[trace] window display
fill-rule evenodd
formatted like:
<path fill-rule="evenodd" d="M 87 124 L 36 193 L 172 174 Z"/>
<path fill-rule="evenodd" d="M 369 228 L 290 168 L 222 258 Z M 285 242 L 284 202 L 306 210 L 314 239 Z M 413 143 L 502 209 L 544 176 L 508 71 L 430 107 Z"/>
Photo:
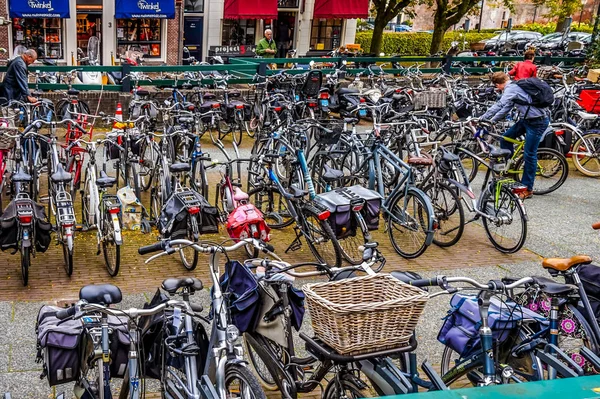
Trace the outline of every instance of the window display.
<path fill-rule="evenodd" d="M 341 36 L 343 23 L 343 19 L 315 19 L 312 24 L 310 48 L 313 50 L 332 50 L 340 47 L 341 43 Z"/>
<path fill-rule="evenodd" d="M 242 20 L 229 20 L 225 19 L 223 23 L 222 45 L 234 46 L 248 44 L 246 45 L 251 45 L 255 44 L 255 30 L 256 20 L 252 19 Z"/>
<path fill-rule="evenodd" d="M 125 53 L 130 50 L 140 51 L 148 58 L 157 58 L 161 57 L 161 37 L 162 20 L 158 19 L 117 19 L 117 43 L 119 56 L 125 56 Z"/>
<path fill-rule="evenodd" d="M 17 18 L 12 19 L 13 29 L 13 48 L 16 49 L 20 46 L 26 48 L 32 48 L 36 49 L 40 58 L 44 56 L 49 59 L 63 59 L 63 21 L 58 18 L 29 18 L 25 19 Z"/>

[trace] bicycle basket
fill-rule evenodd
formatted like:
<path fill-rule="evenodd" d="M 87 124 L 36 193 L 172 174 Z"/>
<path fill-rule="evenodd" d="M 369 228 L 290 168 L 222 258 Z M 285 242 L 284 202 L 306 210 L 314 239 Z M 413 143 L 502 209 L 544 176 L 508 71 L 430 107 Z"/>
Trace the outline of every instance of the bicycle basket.
<path fill-rule="evenodd" d="M 415 93 L 414 100 L 414 106 L 415 110 L 421 110 L 426 108 L 433 109 L 446 108 L 447 104 L 447 95 L 446 91 L 442 90 L 428 90 Z"/>
<path fill-rule="evenodd" d="M 311 316 L 313 330 L 318 338 L 341 354 L 352 355 L 403 347 L 409 342 L 427 301 L 427 292 L 404 283 L 387 274 L 378 274 L 332 282 L 308 284 L 303 287 L 306 297 L 306 303 Z"/>
<path fill-rule="evenodd" d="M 333 130 L 333 132 L 326 132 L 321 129 L 316 129 L 315 139 L 321 144 L 333 145 L 338 143 L 343 132 L 343 124 L 331 124 L 325 127 L 330 130 Z"/>

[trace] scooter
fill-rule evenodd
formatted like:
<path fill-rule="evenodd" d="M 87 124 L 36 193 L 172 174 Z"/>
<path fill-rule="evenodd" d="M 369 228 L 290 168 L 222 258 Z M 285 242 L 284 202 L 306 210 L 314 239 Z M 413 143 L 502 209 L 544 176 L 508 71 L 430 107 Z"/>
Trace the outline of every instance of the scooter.
<path fill-rule="evenodd" d="M 332 73 L 326 75 L 326 83 L 323 88 L 328 94 L 328 108 L 330 111 L 339 113 L 342 118 L 349 117 L 355 118 L 358 117 L 367 117 L 367 109 L 359 109 L 360 102 L 364 103 L 365 99 L 361 95 L 359 88 L 346 88 L 340 87 L 340 79 L 344 79 L 346 76 L 345 65 L 341 68 L 337 69 Z"/>

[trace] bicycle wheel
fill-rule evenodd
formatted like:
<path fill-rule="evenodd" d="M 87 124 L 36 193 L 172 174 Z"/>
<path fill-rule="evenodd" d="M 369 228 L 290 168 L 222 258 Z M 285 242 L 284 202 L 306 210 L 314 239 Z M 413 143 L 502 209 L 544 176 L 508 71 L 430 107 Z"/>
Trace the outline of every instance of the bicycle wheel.
<path fill-rule="evenodd" d="M 579 172 L 587 176 L 594 177 L 600 176 L 600 133 L 587 133 L 576 141 L 572 149 L 571 156 L 573 163 Z"/>
<path fill-rule="evenodd" d="M 497 373 L 502 372 L 499 369 L 500 365 L 507 365 L 513 368 L 515 377 L 522 382 L 543 380 L 543 376 L 542 372 L 543 368 L 539 360 L 532 352 L 528 352 L 519 358 L 511 355 L 512 349 L 522 342 L 527 339 L 527 335 L 523 330 L 519 330 L 514 342 L 509 339 L 497 347 L 494 360 L 497 368 Z M 453 367 L 460 360 L 460 356 L 449 347 L 445 347 L 442 355 L 441 366 L 441 370 L 442 380 L 453 389 L 456 389 L 478 385 L 478 383 L 483 381 L 483 366 L 481 362 L 474 361 Z"/>
<path fill-rule="evenodd" d="M 115 231 L 111 213 L 105 213 L 105 217 L 102 223 L 102 240 L 101 245 L 106 268 L 110 276 L 113 277 L 117 276 L 120 266 L 120 251 L 121 245 L 116 243 L 115 238 Z"/>
<path fill-rule="evenodd" d="M 95 203 L 95 198 L 92 194 L 91 190 L 95 189 L 94 184 L 91 179 L 86 172 L 85 184 L 84 182 L 83 192 L 81 196 L 82 210 L 82 222 L 85 227 L 89 228 L 97 223 L 96 218 L 95 210 L 97 205 Z"/>
<path fill-rule="evenodd" d="M 374 393 L 369 388 L 365 383 L 354 377 L 352 378 L 342 375 L 337 381 L 335 377 L 330 380 L 323 394 L 323 399 L 337 399 L 341 398 L 354 399 L 375 397 Z"/>
<path fill-rule="evenodd" d="M 310 209 L 302 209 L 305 222 L 304 228 L 305 238 L 308 246 L 315 257 L 318 261 L 326 264 L 331 267 L 341 267 L 342 259 L 342 253 L 340 249 L 340 245 L 328 221 L 319 219 L 317 213 Z"/>
<path fill-rule="evenodd" d="M 151 188 L 154 175 L 155 168 L 159 158 L 158 152 L 153 148 L 152 144 L 147 141 L 143 141 L 141 151 L 142 156 L 141 157 L 140 167 L 139 174 L 140 172 L 141 187 L 143 191 L 147 191 Z"/>
<path fill-rule="evenodd" d="M 363 252 L 359 250 L 359 247 L 363 245 L 368 241 L 365 235 L 368 234 L 368 231 L 364 232 L 358 219 L 360 216 L 356 212 L 352 211 L 352 215 L 351 217 L 355 219 L 354 225 L 356 226 L 355 230 L 350 232 L 347 236 L 338 239 L 339 244 L 342 255 L 346 261 L 353 265 L 357 265 L 363 263 Z"/>
<path fill-rule="evenodd" d="M 186 269 L 190 271 L 194 270 L 197 266 L 198 262 L 198 253 L 193 247 L 189 246 L 181 246 L 179 249 L 179 254 L 183 265 Z M 188 215 L 188 223 L 187 234 L 186 239 L 193 242 L 197 242 L 198 230 L 197 219 L 192 215 Z"/>
<path fill-rule="evenodd" d="M 462 236 L 464 229 L 465 222 L 464 211 L 461 201 L 455 190 L 446 184 L 441 182 L 428 184 L 423 190 L 431 200 L 434 211 L 435 220 L 434 223 L 434 234 L 433 243 L 441 247 L 449 247 L 456 244 Z"/>
<path fill-rule="evenodd" d="M 28 276 L 30 264 L 30 247 L 23 247 L 21 250 L 21 266 L 23 282 L 23 285 L 26 286 L 28 285 Z"/>
<path fill-rule="evenodd" d="M 405 195 L 403 191 L 395 199 L 390 202 L 389 210 L 386 215 L 386 220 L 389 237 L 393 247 L 397 253 L 405 258 L 411 259 L 419 256 L 424 253 L 428 246 L 428 235 L 433 233 L 428 231 L 433 216 L 430 212 L 427 203 L 428 199 L 418 192 L 410 189 Z"/>
<path fill-rule="evenodd" d="M 192 180 L 191 179 L 192 188 L 199 193 L 204 197 L 207 198 L 208 194 L 208 179 L 207 179 L 205 166 L 203 160 L 198 159 L 193 163 Z"/>
<path fill-rule="evenodd" d="M 240 120 L 237 125 L 236 127 L 231 129 L 232 139 L 235 143 L 236 145 L 240 146 L 242 141 L 244 130 L 244 126 L 243 124 L 244 122 Z"/>
<path fill-rule="evenodd" d="M 333 188 L 341 186 L 341 182 L 346 179 L 343 177 L 336 181 L 327 181 L 324 176 L 329 169 L 339 170 L 338 164 L 336 160 L 326 152 L 317 152 L 311 161 L 310 169 L 311 177 L 313 180 L 316 193 L 319 194 L 323 193 Z"/>
<path fill-rule="evenodd" d="M 141 202 L 141 192 L 140 179 L 139 172 L 137 164 L 131 163 L 126 163 L 126 172 L 127 180 L 126 182 L 129 187 L 133 189 L 137 199 Z"/>
<path fill-rule="evenodd" d="M 65 238 L 61 232 L 61 237 L 59 237 L 59 241 L 60 239 L 63 251 L 63 257 L 65 262 L 64 267 L 66 272 L 69 277 L 72 275 L 73 269 L 73 255 L 74 249 L 69 249 L 69 241 L 68 243 L 69 237 L 65 243 Z M 60 229 L 60 227 L 57 228 Z"/>
<path fill-rule="evenodd" d="M 237 363 L 227 363 L 225 367 L 225 389 L 227 398 L 252 399 L 266 399 L 266 396 L 258 380 L 250 371 L 247 367 Z"/>
<path fill-rule="evenodd" d="M 256 208 L 260 210 L 264 216 L 265 221 L 270 228 L 279 229 L 286 227 L 292 224 L 294 220 L 288 208 L 287 203 L 284 197 L 280 192 L 278 188 L 268 185 L 270 186 L 259 186 L 253 189 L 248 193 L 249 197 Z"/>
<path fill-rule="evenodd" d="M 490 188 L 486 189 L 481 200 L 480 210 L 490 217 L 483 216 L 483 223 L 487 236 L 497 250 L 504 253 L 513 253 L 518 251 L 523 245 L 525 241 L 527 233 L 527 223 L 525 213 L 520 201 L 514 193 L 506 186 L 501 186 L 500 191 L 496 197 L 492 192 L 495 188 L 495 184 L 489 186 Z"/>
<path fill-rule="evenodd" d="M 547 194 L 552 192 L 559 188 L 566 181 L 568 174 L 568 164 L 564 155 L 553 149 L 547 148 L 539 148 L 537 152 L 537 170 L 536 172 L 533 193 L 539 195 Z M 524 166 L 524 158 L 520 157 L 515 164 L 515 179 L 522 182 Z"/>
<path fill-rule="evenodd" d="M 265 390 L 272 391 L 279 390 L 277 380 L 273 377 L 265 362 L 272 362 L 273 360 L 268 356 L 264 361 L 260 354 L 267 351 L 272 355 L 276 356 L 281 363 L 286 364 L 286 350 L 273 341 L 258 334 L 253 334 L 250 340 L 245 333 L 243 343 L 244 341 L 245 352 L 249 361 L 249 364 Z M 255 342 L 260 347 L 256 350 L 251 342 Z"/>

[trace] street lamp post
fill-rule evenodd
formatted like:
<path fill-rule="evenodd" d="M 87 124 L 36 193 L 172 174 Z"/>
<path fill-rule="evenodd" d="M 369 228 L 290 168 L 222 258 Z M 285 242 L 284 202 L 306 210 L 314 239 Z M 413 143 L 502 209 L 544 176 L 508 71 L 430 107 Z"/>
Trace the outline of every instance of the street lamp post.
<path fill-rule="evenodd" d="M 484 1 L 486 0 L 482 0 L 481 3 L 480 10 L 479 23 L 478 28 L 478 32 L 481 32 L 482 20 L 484 5 Z"/>

